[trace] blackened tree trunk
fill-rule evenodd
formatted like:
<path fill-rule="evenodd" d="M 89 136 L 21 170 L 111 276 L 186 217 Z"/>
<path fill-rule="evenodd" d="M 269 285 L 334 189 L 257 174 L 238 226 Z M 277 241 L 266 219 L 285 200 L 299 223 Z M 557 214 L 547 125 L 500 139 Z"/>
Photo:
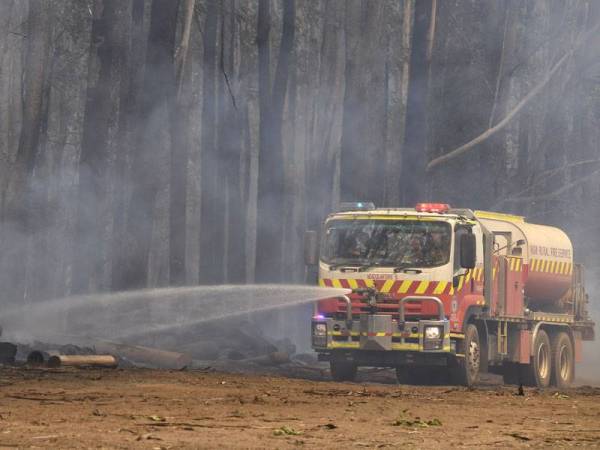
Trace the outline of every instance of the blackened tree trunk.
<path fill-rule="evenodd" d="M 151 16 L 140 104 L 138 128 L 136 147 L 132 156 L 132 193 L 128 208 L 127 239 L 127 250 L 128 258 L 125 263 L 124 272 L 125 285 L 129 288 L 142 288 L 147 286 L 148 278 L 148 265 L 153 226 L 155 200 L 160 187 L 159 178 L 160 159 L 164 154 L 163 145 L 165 141 L 163 133 L 167 120 L 169 101 L 175 94 L 174 56 L 175 40 L 179 0 L 153 0 L 151 8 Z"/>
<path fill-rule="evenodd" d="M 144 30 L 144 0 L 133 0 L 126 22 L 130 24 L 130 40 L 127 46 L 126 60 L 121 66 L 119 101 L 119 118 L 117 138 L 117 149 L 115 161 L 115 169 L 113 173 L 114 198 L 113 221 L 113 230 L 111 258 L 111 290 L 118 291 L 127 288 L 125 268 L 126 256 L 125 252 L 127 239 L 126 234 L 127 204 L 131 186 L 125 181 L 130 173 L 129 159 L 133 151 L 136 126 L 139 113 L 141 87 L 143 79 L 144 55 L 146 45 Z"/>
<path fill-rule="evenodd" d="M 319 202 L 311 203 L 306 209 L 306 220 L 308 229 L 318 230 L 322 222 L 331 211 L 333 204 L 334 177 L 335 171 L 335 158 L 338 147 L 336 140 L 336 123 L 342 110 L 343 98 L 344 68 L 344 58 L 339 56 L 343 48 L 343 23 L 344 1 L 328 1 L 325 6 L 321 47 L 321 57 L 322 61 L 319 68 L 319 86 L 315 102 L 315 125 L 314 140 L 307 150 L 307 168 L 306 199 L 310 201 L 319 198 Z"/>
<path fill-rule="evenodd" d="M 6 288 L 5 297 L 13 301 L 21 302 L 25 295 L 25 253 L 29 228 L 28 217 L 30 213 L 29 185 L 35 165 L 43 120 L 43 110 L 44 88 L 48 75 L 48 58 L 52 31 L 51 4 L 45 0 L 31 0 L 27 22 L 27 39 L 23 88 L 22 123 L 16 158 L 10 173 L 7 189 L 3 194 L 2 211 L 2 256 L 6 266 L 3 272 L 10 282 Z"/>
<path fill-rule="evenodd" d="M 224 211 L 222 185 L 222 156 L 217 146 L 217 114 L 216 101 L 217 97 L 216 86 L 218 5 L 216 0 L 208 0 L 207 5 L 206 19 L 204 29 L 203 82 L 202 127 L 201 144 L 201 212 L 199 281 L 204 284 L 217 284 L 222 281 L 223 271 L 224 227 Z"/>
<path fill-rule="evenodd" d="M 226 232 L 225 243 L 226 260 L 224 281 L 230 283 L 243 283 L 245 279 L 246 211 L 242 198 L 242 189 L 240 171 L 240 163 L 242 151 L 243 116 L 236 101 L 235 88 L 235 81 L 240 77 L 236 69 L 235 56 L 239 34 L 236 17 L 238 13 L 236 0 L 228 0 L 227 5 L 227 14 L 222 14 L 221 29 L 221 50 L 219 59 L 221 92 L 222 97 L 221 106 L 221 123 L 219 129 L 219 145 L 223 152 L 224 170 L 226 182 L 226 208 L 227 214 L 225 226 Z"/>
<path fill-rule="evenodd" d="M 184 11 L 182 39 L 176 53 L 175 70 L 177 81 L 177 92 L 173 102 L 171 117 L 171 135 L 172 141 L 170 175 L 169 233 L 169 273 L 171 285 L 185 285 L 186 227 L 187 170 L 190 141 L 190 127 L 189 118 L 191 109 L 188 98 L 183 92 L 185 80 L 185 72 L 195 0 L 186 0 Z"/>
<path fill-rule="evenodd" d="M 383 100 L 384 85 L 382 52 L 379 46 L 380 21 L 382 13 L 382 2 L 373 1 L 349 0 L 346 4 L 346 56 L 342 146 L 341 165 L 341 200 L 348 201 L 367 200 L 381 204 L 383 200 L 384 173 L 381 169 L 383 162 L 383 130 L 385 107 Z"/>
<path fill-rule="evenodd" d="M 99 290 L 107 249 L 105 231 L 108 212 L 110 143 L 109 138 L 109 130 L 114 123 L 119 82 L 120 66 L 124 61 L 125 38 L 119 25 L 127 3 L 121 0 L 104 0 L 102 14 L 94 18 L 92 26 L 91 47 L 91 55 L 97 55 L 98 64 L 90 64 L 83 129 L 82 146 L 79 164 L 79 177 L 76 233 L 74 251 L 72 292 L 78 294 Z M 97 81 L 93 82 L 96 77 L 94 70 L 98 65 L 99 69 Z"/>
<path fill-rule="evenodd" d="M 270 20 L 269 1 L 261 0 L 259 4 L 258 36 L 259 64 L 259 94 L 261 99 L 260 138 L 258 189 L 258 201 L 256 279 L 260 282 L 275 282 L 282 280 L 282 242 L 284 238 L 284 210 L 285 188 L 282 133 L 283 113 L 288 83 L 291 53 L 293 48 L 295 29 L 295 0 L 284 1 L 282 38 L 272 91 L 269 82 L 269 67 L 270 53 L 269 44 Z"/>

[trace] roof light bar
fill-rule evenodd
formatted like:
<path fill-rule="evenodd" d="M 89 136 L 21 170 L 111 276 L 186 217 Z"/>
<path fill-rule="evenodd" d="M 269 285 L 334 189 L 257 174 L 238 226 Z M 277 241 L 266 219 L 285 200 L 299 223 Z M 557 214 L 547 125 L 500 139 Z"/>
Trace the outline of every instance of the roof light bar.
<path fill-rule="evenodd" d="M 441 213 L 446 213 L 450 209 L 450 205 L 442 203 L 417 203 L 414 209 L 418 212 Z"/>
<path fill-rule="evenodd" d="M 374 203 L 370 202 L 342 202 L 338 208 L 338 212 L 351 211 L 366 211 L 375 209 Z"/>

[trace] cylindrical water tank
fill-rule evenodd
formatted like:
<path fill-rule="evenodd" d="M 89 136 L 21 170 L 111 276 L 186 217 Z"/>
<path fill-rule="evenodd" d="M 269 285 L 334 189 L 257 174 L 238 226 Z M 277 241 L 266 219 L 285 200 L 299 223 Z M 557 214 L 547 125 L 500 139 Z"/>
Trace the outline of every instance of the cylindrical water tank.
<path fill-rule="evenodd" d="M 518 246 L 522 249 L 523 267 L 526 272 L 524 292 L 530 303 L 538 305 L 557 306 L 568 291 L 572 284 L 573 260 L 573 248 L 569 237 L 561 230 L 555 227 L 527 223 L 522 217 L 494 213 L 476 212 L 476 215 L 483 225 L 499 239 L 504 239 L 510 235 L 511 247 L 506 249 L 509 255 L 519 239 L 525 241 L 524 245 Z"/>

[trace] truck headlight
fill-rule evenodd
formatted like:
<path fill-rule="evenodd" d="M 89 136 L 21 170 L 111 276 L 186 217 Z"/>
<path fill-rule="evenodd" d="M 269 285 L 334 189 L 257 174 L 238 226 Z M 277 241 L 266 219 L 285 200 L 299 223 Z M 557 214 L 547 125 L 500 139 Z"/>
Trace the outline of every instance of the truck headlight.
<path fill-rule="evenodd" d="M 431 340 L 435 340 L 440 338 L 441 336 L 441 331 L 439 327 L 435 326 L 427 326 L 429 327 L 425 327 L 425 339 Z"/>
<path fill-rule="evenodd" d="M 327 347 L 327 323 L 313 322 L 312 327 L 312 343 L 313 347 L 322 348 Z"/>
<path fill-rule="evenodd" d="M 313 331 L 313 335 L 316 336 L 322 337 L 327 335 L 327 325 L 324 323 L 316 323 L 314 326 Z"/>

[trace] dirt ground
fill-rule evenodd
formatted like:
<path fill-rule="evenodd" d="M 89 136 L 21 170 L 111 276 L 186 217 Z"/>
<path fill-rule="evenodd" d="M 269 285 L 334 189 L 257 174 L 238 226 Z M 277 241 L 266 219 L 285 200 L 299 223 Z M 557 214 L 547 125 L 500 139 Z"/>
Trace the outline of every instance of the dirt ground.
<path fill-rule="evenodd" d="M 378 383 L 339 383 L 263 375 L 244 375 L 209 371 L 166 371 L 139 369 L 114 370 L 20 369 L 0 369 L 0 448 L 129 448 L 152 449 L 190 448 L 326 448 L 351 447 L 382 448 L 519 447 L 581 446 L 600 447 L 600 388 L 581 387 L 566 391 L 526 389 L 524 396 L 518 396 L 516 387 L 485 384 L 472 390 L 450 386 L 402 386 Z"/>

